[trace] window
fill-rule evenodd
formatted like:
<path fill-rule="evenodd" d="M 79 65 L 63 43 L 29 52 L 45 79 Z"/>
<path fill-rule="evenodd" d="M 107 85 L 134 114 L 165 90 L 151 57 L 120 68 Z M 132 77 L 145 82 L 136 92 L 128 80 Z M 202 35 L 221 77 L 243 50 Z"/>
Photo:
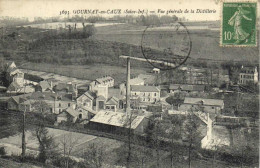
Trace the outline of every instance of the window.
<path fill-rule="evenodd" d="M 113 106 L 111 106 L 111 109 L 115 109 L 115 107 Z"/>
<path fill-rule="evenodd" d="M 68 103 L 68 107 L 70 107 L 70 103 Z"/>
<path fill-rule="evenodd" d="M 53 110 L 54 109 L 50 108 L 50 112 L 53 112 Z"/>
<path fill-rule="evenodd" d="M 59 103 L 59 107 L 61 107 L 61 103 Z"/>
<path fill-rule="evenodd" d="M 154 93 L 154 96 L 156 96 L 156 93 Z"/>
<path fill-rule="evenodd" d="M 214 107 L 211 108 L 214 109 Z"/>
<path fill-rule="evenodd" d="M 110 109 L 110 106 L 106 106 L 106 109 Z"/>
<path fill-rule="evenodd" d="M 82 114 L 79 114 L 79 119 L 82 119 Z"/>

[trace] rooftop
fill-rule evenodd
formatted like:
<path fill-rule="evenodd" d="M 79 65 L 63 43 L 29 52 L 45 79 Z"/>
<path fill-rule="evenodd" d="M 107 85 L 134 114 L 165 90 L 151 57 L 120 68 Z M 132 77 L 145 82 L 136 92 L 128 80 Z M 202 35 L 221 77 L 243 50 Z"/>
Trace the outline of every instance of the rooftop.
<path fill-rule="evenodd" d="M 209 99 L 199 98 L 195 98 L 185 97 L 184 104 L 199 104 L 203 103 L 204 105 L 215 106 L 222 106 L 224 103 L 224 101 L 220 99 Z"/>
<path fill-rule="evenodd" d="M 100 111 L 89 121 L 99 123 L 110 125 L 121 127 L 124 127 L 129 128 L 129 124 L 126 113 L 115 112 L 101 111 Z M 138 127 L 138 126 L 142 121 L 145 117 L 143 116 L 139 116 L 133 115 L 132 117 L 131 128 L 134 129 Z"/>
<path fill-rule="evenodd" d="M 110 76 L 104 76 L 106 77 L 97 78 L 96 81 L 100 83 L 107 82 L 108 81 L 115 80 Z"/>
<path fill-rule="evenodd" d="M 131 87 L 131 91 L 135 91 L 146 92 L 159 92 L 160 91 L 157 87 L 153 86 L 149 86 L 137 85 L 132 85 Z"/>
<path fill-rule="evenodd" d="M 195 85 L 181 84 L 170 84 L 169 89 L 176 90 L 176 89 L 180 89 L 186 91 L 204 91 L 205 89 L 205 85 Z"/>

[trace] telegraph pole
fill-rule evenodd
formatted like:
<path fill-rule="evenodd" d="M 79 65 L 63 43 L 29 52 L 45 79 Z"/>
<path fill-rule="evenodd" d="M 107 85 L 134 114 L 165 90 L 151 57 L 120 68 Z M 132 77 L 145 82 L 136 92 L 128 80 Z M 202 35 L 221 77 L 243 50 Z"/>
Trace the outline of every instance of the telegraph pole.
<path fill-rule="evenodd" d="M 127 75 L 126 79 L 127 77 L 126 82 L 126 107 L 125 111 L 126 110 L 125 112 L 128 114 L 130 111 L 130 57 L 128 57 L 127 60 Z"/>

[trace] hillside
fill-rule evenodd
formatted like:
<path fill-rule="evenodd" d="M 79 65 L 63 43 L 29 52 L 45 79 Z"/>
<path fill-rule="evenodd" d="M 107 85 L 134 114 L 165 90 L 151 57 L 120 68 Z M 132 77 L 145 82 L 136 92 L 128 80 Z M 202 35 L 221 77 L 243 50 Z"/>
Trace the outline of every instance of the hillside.
<path fill-rule="evenodd" d="M 0 52 L 5 56 L 16 61 L 25 59 L 27 61 L 37 63 L 49 63 L 69 65 L 76 64 L 74 65 L 81 64 L 103 63 L 113 65 L 125 65 L 123 61 L 118 58 L 119 55 L 130 55 L 138 57 L 143 57 L 141 50 L 141 39 L 145 26 L 125 24 L 120 24 L 114 25 L 96 27 L 97 31 L 91 38 L 87 39 L 64 38 L 56 37 L 54 30 L 46 30 L 31 28 L 22 28 L 9 30 L 9 35 L 6 36 L 4 40 L 0 41 Z M 187 22 L 186 24 L 191 38 L 192 46 L 189 62 L 192 60 L 202 59 L 224 61 L 240 61 L 242 62 L 247 61 L 255 63 L 258 62 L 259 47 L 244 48 L 234 47 L 228 48 L 219 46 L 219 30 L 215 27 L 219 24 L 213 23 L 199 23 Z M 147 63 L 136 62 L 131 63 L 136 66 L 144 67 L 143 66 L 149 67 L 151 66 Z M 155 55 L 161 54 L 161 51 L 153 50 Z M 11 34 L 16 31 L 18 32 L 13 38 Z M 209 28 L 211 24 L 215 28 Z"/>
<path fill-rule="evenodd" d="M 192 43 L 192 49 L 190 57 L 196 59 L 200 58 L 205 59 L 219 60 L 226 61 L 224 60 L 245 61 L 252 61 L 250 62 L 258 61 L 259 57 L 259 47 L 248 47 L 244 48 L 236 47 L 220 47 L 219 44 L 220 37 L 220 32 L 217 30 L 206 29 L 207 25 L 199 25 L 203 27 L 196 27 L 197 29 L 194 28 L 195 23 L 190 23 L 187 27 L 189 31 Z M 143 30 L 146 28 L 143 26 L 136 26 L 130 25 L 130 28 L 126 25 L 117 25 L 115 26 L 111 26 L 104 28 L 99 28 L 97 33 L 92 37 L 92 39 L 125 43 L 134 45 L 139 46 L 141 45 L 141 41 Z"/>

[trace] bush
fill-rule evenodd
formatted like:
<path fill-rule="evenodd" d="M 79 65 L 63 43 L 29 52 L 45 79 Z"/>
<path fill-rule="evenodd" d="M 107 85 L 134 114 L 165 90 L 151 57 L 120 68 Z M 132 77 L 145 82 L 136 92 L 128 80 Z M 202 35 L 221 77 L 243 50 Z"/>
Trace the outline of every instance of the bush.
<path fill-rule="evenodd" d="M 6 154 L 5 148 L 4 147 L 0 147 L 0 154 L 1 156 L 5 156 Z"/>

